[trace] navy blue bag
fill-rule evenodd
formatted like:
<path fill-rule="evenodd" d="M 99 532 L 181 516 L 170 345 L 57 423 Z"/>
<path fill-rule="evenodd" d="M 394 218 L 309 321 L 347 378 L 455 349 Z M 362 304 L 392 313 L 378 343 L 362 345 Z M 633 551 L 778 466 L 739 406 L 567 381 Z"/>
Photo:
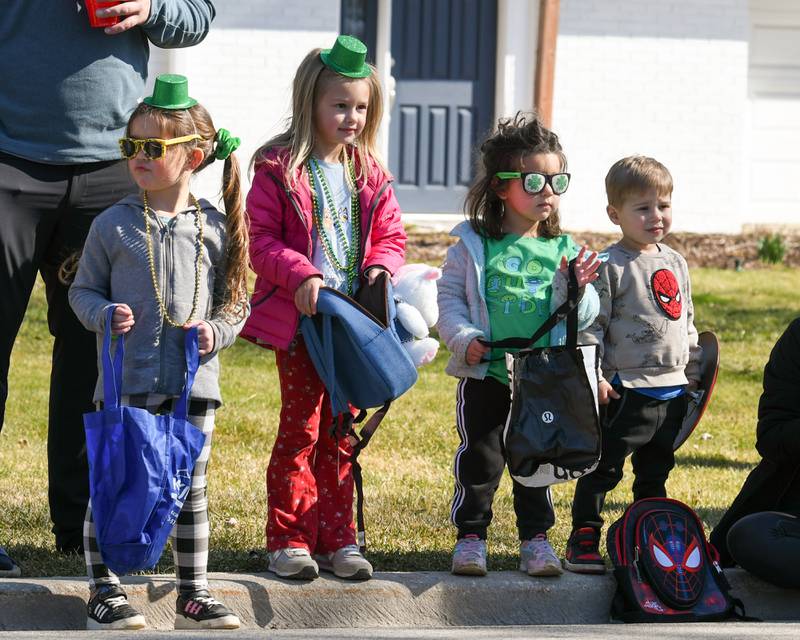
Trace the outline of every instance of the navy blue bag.
<path fill-rule="evenodd" d="M 316 315 L 301 318 L 301 331 L 310 357 L 330 397 L 334 421 L 330 432 L 337 437 L 348 437 L 353 445 L 352 463 L 357 495 L 357 522 L 360 547 L 365 548 L 362 481 L 358 455 L 366 446 L 394 400 L 413 386 L 417 379 L 417 370 L 411 358 L 403 346 L 396 327 L 396 307 L 387 273 L 381 273 L 373 285 L 362 284 L 354 299 L 332 288 L 320 287 Z M 356 435 L 352 425 L 362 423 L 369 408 L 379 408 Z M 351 411 L 351 407 L 360 411 L 355 418 Z"/>
<path fill-rule="evenodd" d="M 187 372 L 184 389 L 171 415 L 153 415 L 144 409 L 120 406 L 124 349 L 124 336 L 119 336 L 112 362 L 110 329 L 113 306 L 107 312 L 102 355 L 102 370 L 104 390 L 104 409 L 84 415 L 91 501 L 97 541 L 104 562 L 114 573 L 123 574 L 150 568 L 157 563 L 190 489 L 192 472 L 205 440 L 203 432 L 187 421 L 188 402 L 199 359 L 196 327 L 186 332 L 185 347 Z"/>
<path fill-rule="evenodd" d="M 622 516 L 609 527 L 607 534 L 607 552 L 613 564 L 617 587 L 612 601 L 611 619 L 631 623 L 654 622 L 705 622 L 735 618 L 747 620 L 742 602 L 731 596 L 729 584 L 718 562 L 719 556 L 716 549 L 706 539 L 702 522 L 690 507 L 679 501 L 667 498 L 643 498 L 628 506 Z"/>

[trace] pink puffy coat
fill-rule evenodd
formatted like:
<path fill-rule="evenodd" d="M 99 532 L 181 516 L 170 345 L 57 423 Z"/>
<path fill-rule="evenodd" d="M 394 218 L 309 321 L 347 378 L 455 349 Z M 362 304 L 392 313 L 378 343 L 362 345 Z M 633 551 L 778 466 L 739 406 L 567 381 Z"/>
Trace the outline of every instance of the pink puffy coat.
<path fill-rule="evenodd" d="M 250 259 L 257 277 L 251 303 L 251 313 L 240 335 L 265 347 L 287 349 L 298 329 L 299 313 L 294 303 L 294 292 L 309 277 L 323 275 L 311 262 L 312 242 L 312 201 L 307 172 L 299 169 L 295 188 L 290 190 L 284 180 L 285 163 L 289 157 L 285 150 L 276 149 L 269 152 L 266 161 L 257 165 L 254 179 L 246 200 L 246 206 L 249 217 Z M 372 161 L 367 182 L 359 191 L 361 214 L 361 274 L 370 266 L 380 266 L 392 273 L 404 263 L 406 235 L 402 225 L 400 209 L 391 186 L 392 178 Z"/>

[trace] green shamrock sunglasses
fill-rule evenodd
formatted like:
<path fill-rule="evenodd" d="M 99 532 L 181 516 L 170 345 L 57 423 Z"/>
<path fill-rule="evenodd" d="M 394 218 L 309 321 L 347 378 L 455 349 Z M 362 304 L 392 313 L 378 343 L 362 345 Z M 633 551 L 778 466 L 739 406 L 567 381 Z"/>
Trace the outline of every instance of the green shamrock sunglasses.
<path fill-rule="evenodd" d="M 555 195 L 560 195 L 566 192 L 570 182 L 571 174 L 565 172 L 553 174 L 545 174 L 538 172 L 496 172 L 495 177 L 505 180 L 521 178 L 524 191 L 531 195 L 539 194 L 544 188 L 549 183 Z"/>

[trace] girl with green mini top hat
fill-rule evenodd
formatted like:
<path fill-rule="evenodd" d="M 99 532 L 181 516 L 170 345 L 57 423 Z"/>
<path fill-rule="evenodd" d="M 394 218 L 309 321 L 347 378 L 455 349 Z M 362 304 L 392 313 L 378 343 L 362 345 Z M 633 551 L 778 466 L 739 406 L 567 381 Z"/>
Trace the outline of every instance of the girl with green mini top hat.
<path fill-rule="evenodd" d="M 257 278 L 250 316 L 241 335 L 276 352 L 282 402 L 278 433 L 267 471 L 268 514 L 266 527 L 269 570 L 284 578 L 314 579 L 322 569 L 345 579 L 362 580 L 372 577 L 372 566 L 359 551 L 353 520 L 353 479 L 350 461 L 351 445 L 346 439 L 336 439 L 328 432 L 332 423 L 331 404 L 298 331 L 300 314 L 314 315 L 319 289 L 323 284 L 350 295 L 365 281 L 374 281 L 381 271 L 392 273 L 403 264 L 406 236 L 388 172 L 377 157 L 376 140 L 382 114 L 381 87 L 374 67 L 366 63 L 366 47 L 356 38 L 340 35 L 331 49 L 311 51 L 301 63 L 294 78 L 291 116 L 287 129 L 257 151 L 253 160 L 255 175 L 246 203 L 250 221 L 250 256 Z"/>
<path fill-rule="evenodd" d="M 184 335 L 191 326 L 198 326 L 200 362 L 188 406 L 189 421 L 205 433 L 205 444 L 193 472 L 190 490 L 171 536 L 178 585 L 175 628 L 239 628 L 239 618 L 209 594 L 207 576 L 209 528 L 205 475 L 208 462 L 216 408 L 221 404 L 218 351 L 233 344 L 247 314 L 247 235 L 239 181 L 239 165 L 233 153 L 240 143 L 224 129 L 216 130 L 206 109 L 189 96 L 187 79 L 181 75 L 159 75 L 154 90 L 134 111 L 119 145 L 141 194 L 123 199 L 99 215 L 92 224 L 69 294 L 70 304 L 84 326 L 98 334 L 98 350 L 102 343 L 107 308 L 114 306 L 110 332 L 125 335 L 126 345 L 123 367 L 122 403 L 160 413 L 170 410 L 183 389 L 185 374 Z M 84 547 L 91 592 L 88 608 L 88 629 L 135 629 L 145 627 L 144 617 L 128 604 L 118 578 L 105 566 L 96 538 L 90 502 L 84 525 Z M 218 159 L 224 160 L 223 181 L 224 214 L 190 192 L 190 177 Z M 93 400 L 103 402 L 103 384 L 99 379 Z"/>

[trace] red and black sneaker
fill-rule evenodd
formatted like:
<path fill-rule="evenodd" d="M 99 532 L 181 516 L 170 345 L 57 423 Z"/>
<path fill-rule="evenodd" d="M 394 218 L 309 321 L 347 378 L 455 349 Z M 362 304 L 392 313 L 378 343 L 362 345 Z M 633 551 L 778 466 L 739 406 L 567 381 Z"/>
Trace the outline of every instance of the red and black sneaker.
<path fill-rule="evenodd" d="M 599 552 L 600 533 L 592 527 L 584 527 L 572 531 L 567 543 L 564 566 L 568 570 L 576 573 L 593 574 L 604 574 L 606 570 L 604 561 Z"/>

